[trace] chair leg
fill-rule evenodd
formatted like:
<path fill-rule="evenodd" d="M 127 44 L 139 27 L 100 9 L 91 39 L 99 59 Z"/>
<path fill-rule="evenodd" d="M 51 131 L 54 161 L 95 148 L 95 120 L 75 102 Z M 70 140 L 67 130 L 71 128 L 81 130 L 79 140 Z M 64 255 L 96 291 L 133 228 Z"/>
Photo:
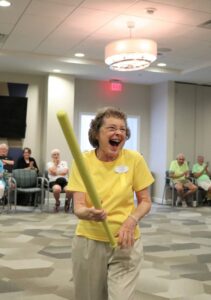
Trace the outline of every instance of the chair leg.
<path fill-rule="evenodd" d="M 162 198 L 162 206 L 164 204 L 164 200 L 166 197 L 166 186 L 165 184 L 163 193 Z"/>
<path fill-rule="evenodd" d="M 33 195 L 35 195 L 34 198 L 34 208 L 36 208 L 38 204 L 38 193 L 37 192 Z"/>
<path fill-rule="evenodd" d="M 47 210 L 49 213 L 49 207 L 50 193 L 48 189 L 47 194 Z"/>
<path fill-rule="evenodd" d="M 16 214 L 17 202 L 17 191 L 15 188 L 14 193 L 14 202 L 15 212 Z M 8 202 L 9 202 L 9 201 L 8 200 Z"/>
<path fill-rule="evenodd" d="M 42 188 L 41 193 L 41 211 L 43 211 L 44 204 L 45 200 L 45 192 L 44 188 Z"/>
<path fill-rule="evenodd" d="M 43 204 L 43 200 L 42 189 L 38 194 L 38 199 L 41 199 L 39 200 L 40 202 L 40 210 L 42 211 Z"/>
<path fill-rule="evenodd" d="M 172 207 L 174 206 L 174 202 L 175 194 L 175 190 L 173 186 L 172 189 Z"/>

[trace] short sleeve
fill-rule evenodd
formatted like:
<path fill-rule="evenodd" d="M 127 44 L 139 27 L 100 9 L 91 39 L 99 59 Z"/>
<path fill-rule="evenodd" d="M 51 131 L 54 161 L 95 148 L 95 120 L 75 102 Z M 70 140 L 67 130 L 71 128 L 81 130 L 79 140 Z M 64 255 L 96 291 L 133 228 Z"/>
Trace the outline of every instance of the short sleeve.
<path fill-rule="evenodd" d="M 169 171 L 171 172 L 175 172 L 175 161 L 172 161 L 170 165 Z"/>
<path fill-rule="evenodd" d="M 86 188 L 85 188 L 84 184 L 77 167 L 75 161 L 73 161 L 72 167 L 70 171 L 70 174 L 68 182 L 68 190 L 82 192 L 86 192 Z"/>
<path fill-rule="evenodd" d="M 139 154 L 138 154 L 136 158 L 134 174 L 134 178 L 133 187 L 135 191 L 139 191 L 144 189 L 151 185 L 154 181 L 154 179 L 149 169 L 143 156 Z"/>

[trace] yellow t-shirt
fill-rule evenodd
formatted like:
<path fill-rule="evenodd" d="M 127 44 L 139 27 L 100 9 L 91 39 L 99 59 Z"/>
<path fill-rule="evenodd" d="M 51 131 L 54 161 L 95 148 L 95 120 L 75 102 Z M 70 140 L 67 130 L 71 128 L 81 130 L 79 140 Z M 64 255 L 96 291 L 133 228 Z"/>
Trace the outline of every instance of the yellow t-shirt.
<path fill-rule="evenodd" d="M 88 152 L 84 152 L 83 155 L 86 166 L 95 186 L 98 195 L 103 207 L 108 214 L 107 221 L 113 235 L 115 236 L 122 224 L 135 209 L 134 200 L 134 191 L 139 191 L 149 186 L 154 180 L 150 172 L 142 155 L 135 151 L 123 149 L 120 153 L 119 157 L 114 161 L 110 162 L 104 162 L 99 160 L 96 156 L 94 150 Z M 95 240 L 104 241 L 108 242 L 108 239 L 103 226 L 101 222 L 98 222 L 86 220 L 80 220 L 77 227 L 76 232 L 77 235 L 86 237 Z M 68 184 L 68 190 L 82 192 L 86 192 L 86 203 L 89 208 L 93 206 L 87 193 L 84 185 L 75 163 L 73 164 Z M 136 227 L 135 238 L 140 237 L 140 232 L 138 226 Z"/>

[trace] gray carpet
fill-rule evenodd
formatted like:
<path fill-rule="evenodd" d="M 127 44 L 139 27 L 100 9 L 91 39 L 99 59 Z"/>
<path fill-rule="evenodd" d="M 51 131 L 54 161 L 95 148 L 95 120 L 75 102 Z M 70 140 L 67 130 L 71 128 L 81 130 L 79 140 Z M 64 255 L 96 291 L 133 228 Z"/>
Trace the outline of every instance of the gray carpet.
<path fill-rule="evenodd" d="M 183 300 L 211 300 L 211 208 L 206 207 L 185 209 L 154 205 L 151 211 L 141 223 L 142 237 L 144 245 L 144 259 L 136 293 L 136 300 L 162 300 L 166 299 Z M 0 300 L 66 300 L 74 300 L 71 267 L 71 243 L 77 221 L 74 215 L 61 212 L 57 214 L 52 213 L 28 212 L 19 211 L 15 214 L 4 212 L 0 214 Z"/>

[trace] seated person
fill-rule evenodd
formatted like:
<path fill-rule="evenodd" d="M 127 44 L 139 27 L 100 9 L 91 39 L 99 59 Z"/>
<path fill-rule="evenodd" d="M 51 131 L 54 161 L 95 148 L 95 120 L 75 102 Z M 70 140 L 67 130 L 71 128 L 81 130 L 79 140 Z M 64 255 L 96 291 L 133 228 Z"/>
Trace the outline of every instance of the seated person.
<path fill-rule="evenodd" d="M 3 175 L 4 175 L 4 168 L 2 160 L 0 160 L 0 199 L 2 199 L 4 195 L 5 187 L 6 183 L 5 183 Z"/>
<path fill-rule="evenodd" d="M 20 157 L 19 158 L 16 163 L 14 169 L 32 169 L 37 171 L 38 173 L 39 171 L 36 161 L 32 156 L 31 158 L 31 149 L 27 147 L 26 146 L 23 150 L 23 155 Z"/>
<path fill-rule="evenodd" d="M 47 165 L 48 174 L 50 187 L 52 188 L 55 200 L 56 200 L 55 207 L 55 212 L 59 212 L 60 202 L 60 194 L 63 189 L 66 193 L 65 210 L 67 212 L 69 211 L 71 196 L 72 198 L 72 194 L 71 192 L 67 190 L 68 176 L 69 171 L 68 168 L 67 162 L 60 159 L 60 150 L 58 149 L 54 149 L 51 151 L 51 155 L 52 161 L 48 162 Z"/>
<path fill-rule="evenodd" d="M 7 145 L 3 143 L 4 144 L 0 144 L 0 158 L 2 161 L 4 166 L 4 170 L 9 173 L 12 173 L 12 171 L 14 164 L 14 160 L 10 157 L 8 155 L 8 151 L 9 149 Z"/>
<path fill-rule="evenodd" d="M 176 203 L 177 207 L 181 202 L 183 207 L 187 207 L 187 197 L 196 192 L 197 188 L 189 179 L 189 170 L 187 162 L 186 162 L 184 154 L 180 153 L 179 155 L 178 153 L 176 160 L 173 160 L 170 165 L 169 174 L 173 181 L 175 189 L 177 190 L 177 195 L 178 195 Z M 185 188 L 187 188 L 187 191 L 185 191 Z"/>
<path fill-rule="evenodd" d="M 207 191 L 207 195 L 208 205 L 211 206 L 211 182 L 210 178 L 211 174 L 208 169 L 208 163 L 205 163 L 204 161 L 204 157 L 200 155 L 197 158 L 197 163 L 194 164 L 192 170 L 192 172 L 195 178 L 196 178 L 197 184 L 200 187 L 204 190 Z"/>

